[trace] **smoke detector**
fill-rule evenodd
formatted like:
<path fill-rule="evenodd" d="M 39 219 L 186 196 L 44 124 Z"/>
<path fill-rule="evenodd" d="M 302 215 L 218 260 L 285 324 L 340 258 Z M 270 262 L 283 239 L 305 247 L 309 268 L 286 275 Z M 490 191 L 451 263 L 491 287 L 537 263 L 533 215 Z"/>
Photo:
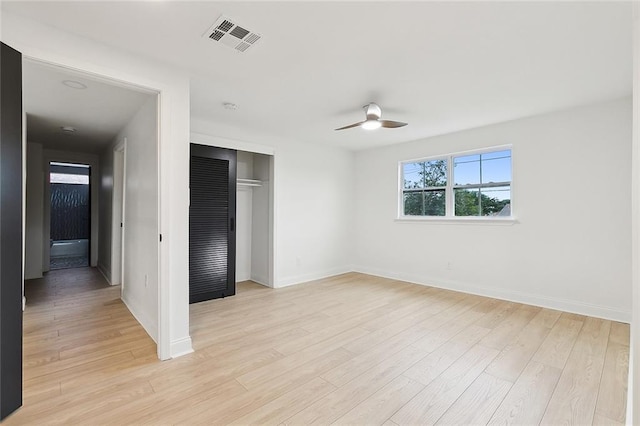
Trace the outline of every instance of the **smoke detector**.
<path fill-rule="evenodd" d="M 239 52 L 245 52 L 261 39 L 261 35 L 248 29 L 245 27 L 238 24 L 233 20 L 222 15 L 204 35 L 210 39 L 225 46 L 232 48 Z"/>

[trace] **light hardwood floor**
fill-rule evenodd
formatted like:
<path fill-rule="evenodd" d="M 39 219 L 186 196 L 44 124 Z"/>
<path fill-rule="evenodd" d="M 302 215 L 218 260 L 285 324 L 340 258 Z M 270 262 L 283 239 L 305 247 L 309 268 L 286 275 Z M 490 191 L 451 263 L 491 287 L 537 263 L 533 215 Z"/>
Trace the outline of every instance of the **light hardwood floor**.
<path fill-rule="evenodd" d="M 196 353 L 161 363 L 156 359 L 155 346 L 119 299 L 120 287 L 109 287 L 95 270 L 86 268 L 51 272 L 45 279 L 27 282 L 28 307 L 25 313 L 24 374 L 24 407 L 6 420 L 5 424 L 286 424 L 523 424 L 624 424 L 630 329 L 625 324 L 353 273 L 275 291 L 250 282 L 239 283 L 237 296 L 191 305 L 191 333 Z"/>

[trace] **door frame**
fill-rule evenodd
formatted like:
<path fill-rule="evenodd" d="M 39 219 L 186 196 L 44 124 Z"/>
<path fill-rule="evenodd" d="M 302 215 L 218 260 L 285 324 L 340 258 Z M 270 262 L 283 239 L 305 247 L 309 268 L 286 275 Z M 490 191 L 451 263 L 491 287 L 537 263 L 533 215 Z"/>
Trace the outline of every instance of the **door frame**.
<path fill-rule="evenodd" d="M 111 269 L 110 276 L 112 285 L 121 285 L 121 295 L 123 294 L 124 288 L 124 283 L 122 278 L 124 275 L 124 261 L 125 253 L 124 240 L 125 226 L 124 222 L 125 214 L 125 188 L 124 184 L 126 181 L 126 145 L 127 141 L 126 137 L 113 148 L 113 181 L 112 204 L 111 249 Z"/>
<path fill-rule="evenodd" d="M 77 62 L 67 57 L 52 56 L 45 52 L 39 51 L 35 53 L 30 52 L 29 47 L 23 49 L 23 60 L 32 61 L 45 65 L 66 69 L 71 72 L 85 74 L 92 78 L 156 95 L 158 106 L 157 124 L 158 198 L 158 231 L 160 235 L 169 233 L 162 228 L 169 227 L 168 223 L 163 222 L 164 216 L 161 212 L 170 210 L 170 191 L 171 187 L 168 173 L 163 173 L 163 170 L 168 170 L 172 160 L 169 155 L 163 155 L 162 149 L 170 149 L 162 144 L 163 139 L 171 140 L 170 116 L 168 107 L 162 108 L 163 103 L 168 103 L 166 92 L 172 92 L 173 88 L 165 83 L 145 80 L 137 81 L 128 73 L 117 72 L 112 69 L 93 70 L 85 63 L 79 67 Z M 177 342 L 171 342 L 171 302 L 170 271 L 169 266 L 171 262 L 170 255 L 171 248 L 159 244 L 158 252 L 158 320 L 157 353 L 159 359 L 163 360 L 193 352 L 190 336 L 184 337 Z M 94 170 L 98 171 L 98 164 L 91 164 L 85 160 L 75 159 L 74 155 L 61 158 L 48 156 L 43 152 L 43 159 L 47 165 L 51 161 L 81 162 L 91 165 Z M 44 219 L 47 233 L 49 231 L 50 209 L 45 202 L 45 210 Z M 50 261 L 49 243 L 45 243 L 44 247 L 43 266 Z M 188 301 L 185 301 L 186 320 L 182 320 L 188 324 Z M 45 199 L 51 195 L 47 184 L 45 188 Z M 95 188 L 99 190 L 99 184 L 91 182 Z M 98 200 L 98 194 L 92 195 L 92 199 Z M 98 238 L 96 233 L 95 238 L 96 243 Z M 184 292 L 188 294 L 188 287 Z M 188 143 L 186 151 L 188 154 Z"/>

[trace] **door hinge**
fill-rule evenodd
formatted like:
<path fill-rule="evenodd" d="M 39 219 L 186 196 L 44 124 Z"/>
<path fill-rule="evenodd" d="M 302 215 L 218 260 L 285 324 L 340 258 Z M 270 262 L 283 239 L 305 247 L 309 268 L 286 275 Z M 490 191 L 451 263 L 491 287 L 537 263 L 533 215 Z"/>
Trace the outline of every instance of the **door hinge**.
<path fill-rule="evenodd" d="M 159 234 L 159 241 L 162 242 L 162 234 Z"/>

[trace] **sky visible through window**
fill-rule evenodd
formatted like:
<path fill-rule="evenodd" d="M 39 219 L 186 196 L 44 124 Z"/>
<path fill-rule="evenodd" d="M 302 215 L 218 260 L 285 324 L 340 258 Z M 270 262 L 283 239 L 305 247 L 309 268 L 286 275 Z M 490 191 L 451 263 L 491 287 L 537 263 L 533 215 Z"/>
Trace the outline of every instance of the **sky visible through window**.
<path fill-rule="evenodd" d="M 89 177 L 88 173 L 72 173 L 73 168 L 78 169 L 89 169 L 90 166 L 82 164 L 76 164 L 56 162 L 51 162 L 50 165 L 53 166 L 59 166 L 67 168 L 71 171 L 67 173 L 63 172 L 50 172 L 50 183 L 72 184 L 89 185 Z"/>
<path fill-rule="evenodd" d="M 486 184 L 488 183 L 511 182 L 511 150 L 503 150 L 494 152 L 454 157 L 454 185 Z M 490 197 L 500 200 L 510 199 L 510 189 L 507 187 L 496 187 L 492 188 L 483 188 L 481 192 Z"/>
<path fill-rule="evenodd" d="M 502 182 L 511 183 L 511 149 L 491 152 L 458 156 L 453 157 L 453 172 L 454 186 L 467 185 L 478 185 Z M 425 170 L 434 168 L 439 161 L 446 163 L 446 158 L 430 160 L 425 162 L 403 163 L 404 183 L 405 189 L 423 187 L 422 176 Z M 500 200 L 510 200 L 510 187 L 483 188 L 482 193 L 492 198 Z M 444 187 L 447 183 L 446 176 L 435 180 L 438 186 Z"/>
<path fill-rule="evenodd" d="M 50 173 L 50 183 L 76 184 L 89 185 L 89 176 L 85 175 L 70 174 L 56 173 Z"/>

